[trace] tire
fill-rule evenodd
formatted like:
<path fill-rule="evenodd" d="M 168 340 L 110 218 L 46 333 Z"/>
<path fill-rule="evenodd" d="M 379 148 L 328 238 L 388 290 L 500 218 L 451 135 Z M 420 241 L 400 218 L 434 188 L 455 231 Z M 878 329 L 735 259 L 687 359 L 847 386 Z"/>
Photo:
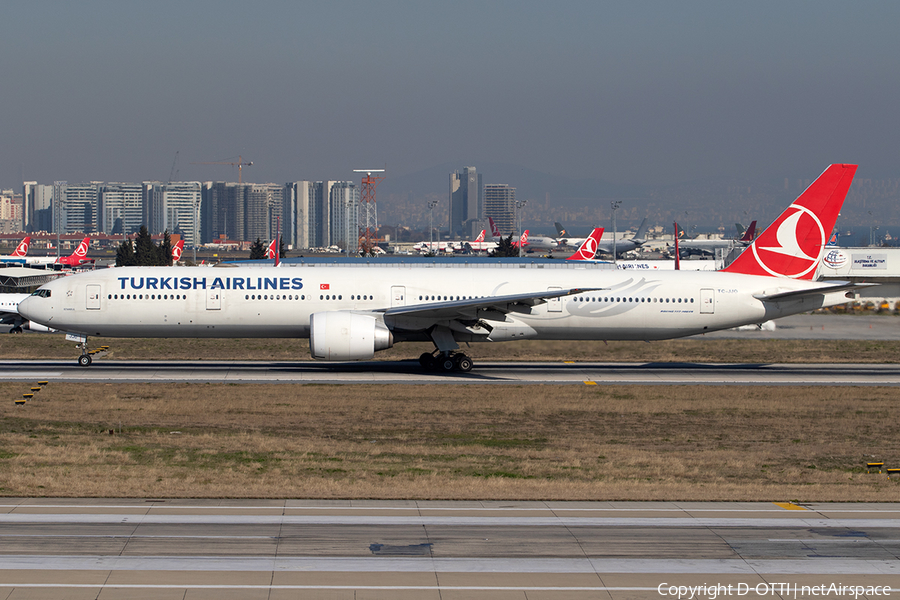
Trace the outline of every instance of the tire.
<path fill-rule="evenodd" d="M 467 372 L 471 371 L 474 365 L 472 359 L 463 354 L 456 357 L 456 369 L 462 372 Z"/>
<path fill-rule="evenodd" d="M 78 364 L 83 367 L 87 367 L 91 365 L 92 361 L 92 359 L 90 355 L 84 354 L 86 355 L 81 355 L 78 359 Z"/>
<path fill-rule="evenodd" d="M 455 370 L 456 366 L 456 362 L 453 357 L 448 357 L 441 358 L 439 362 L 440 369 L 444 372 L 451 372 Z"/>
<path fill-rule="evenodd" d="M 429 353 L 423 353 L 419 358 L 419 362 L 422 368 L 427 371 L 432 371 L 435 367 L 435 359 L 433 355 Z"/>

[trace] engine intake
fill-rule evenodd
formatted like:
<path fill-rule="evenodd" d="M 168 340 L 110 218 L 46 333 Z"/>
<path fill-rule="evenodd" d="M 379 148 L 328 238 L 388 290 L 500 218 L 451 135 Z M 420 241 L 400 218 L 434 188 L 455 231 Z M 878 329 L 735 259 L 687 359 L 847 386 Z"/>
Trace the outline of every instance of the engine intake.
<path fill-rule="evenodd" d="M 393 347 L 393 335 L 383 322 L 370 315 L 339 311 L 313 313 L 310 318 L 310 349 L 313 359 L 337 361 L 372 359 L 375 351 Z"/>

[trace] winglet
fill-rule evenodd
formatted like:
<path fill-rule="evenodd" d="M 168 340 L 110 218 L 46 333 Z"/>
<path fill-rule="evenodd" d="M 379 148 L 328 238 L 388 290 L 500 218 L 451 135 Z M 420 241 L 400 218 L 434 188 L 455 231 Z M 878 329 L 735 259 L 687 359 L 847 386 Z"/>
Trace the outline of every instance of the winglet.
<path fill-rule="evenodd" d="M 857 169 L 857 165 L 847 164 L 832 164 L 742 253 L 724 271 L 734 273 L 812 280 L 824 254 L 825 248 Z"/>

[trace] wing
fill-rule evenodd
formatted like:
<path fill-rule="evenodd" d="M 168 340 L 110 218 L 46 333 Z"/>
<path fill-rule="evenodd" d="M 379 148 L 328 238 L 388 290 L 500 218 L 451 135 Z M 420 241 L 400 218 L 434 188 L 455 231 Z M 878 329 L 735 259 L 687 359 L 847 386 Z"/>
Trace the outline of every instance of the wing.
<path fill-rule="evenodd" d="M 478 319 L 478 313 L 484 311 L 494 311 L 505 314 L 512 312 L 530 312 L 531 308 L 555 298 L 559 298 L 602 289 L 605 288 L 572 288 L 560 290 L 545 290 L 537 292 L 446 301 L 396 307 L 381 310 L 385 317 L 410 317 L 418 319 L 431 319 L 436 322 L 457 319 Z"/>

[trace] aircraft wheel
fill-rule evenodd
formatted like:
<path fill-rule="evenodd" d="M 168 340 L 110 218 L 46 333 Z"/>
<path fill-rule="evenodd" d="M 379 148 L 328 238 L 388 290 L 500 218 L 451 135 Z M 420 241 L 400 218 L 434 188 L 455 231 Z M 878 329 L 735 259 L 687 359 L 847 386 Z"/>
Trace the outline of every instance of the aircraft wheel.
<path fill-rule="evenodd" d="M 90 355 L 84 354 L 86 355 L 81 355 L 78 359 L 78 364 L 83 367 L 87 367 L 91 365 L 92 361 L 92 359 Z"/>
<path fill-rule="evenodd" d="M 434 370 L 435 366 L 435 358 L 432 354 L 428 353 L 423 353 L 419 358 L 419 362 L 421 366 L 424 370 L 429 371 Z"/>
<path fill-rule="evenodd" d="M 456 355 L 455 363 L 456 361 L 456 369 L 462 372 L 468 372 L 472 370 L 473 366 L 473 361 L 469 357 L 464 354 Z"/>
<path fill-rule="evenodd" d="M 452 356 L 445 356 L 440 359 L 438 364 L 441 370 L 445 372 L 452 372 L 456 367 L 456 362 Z"/>

